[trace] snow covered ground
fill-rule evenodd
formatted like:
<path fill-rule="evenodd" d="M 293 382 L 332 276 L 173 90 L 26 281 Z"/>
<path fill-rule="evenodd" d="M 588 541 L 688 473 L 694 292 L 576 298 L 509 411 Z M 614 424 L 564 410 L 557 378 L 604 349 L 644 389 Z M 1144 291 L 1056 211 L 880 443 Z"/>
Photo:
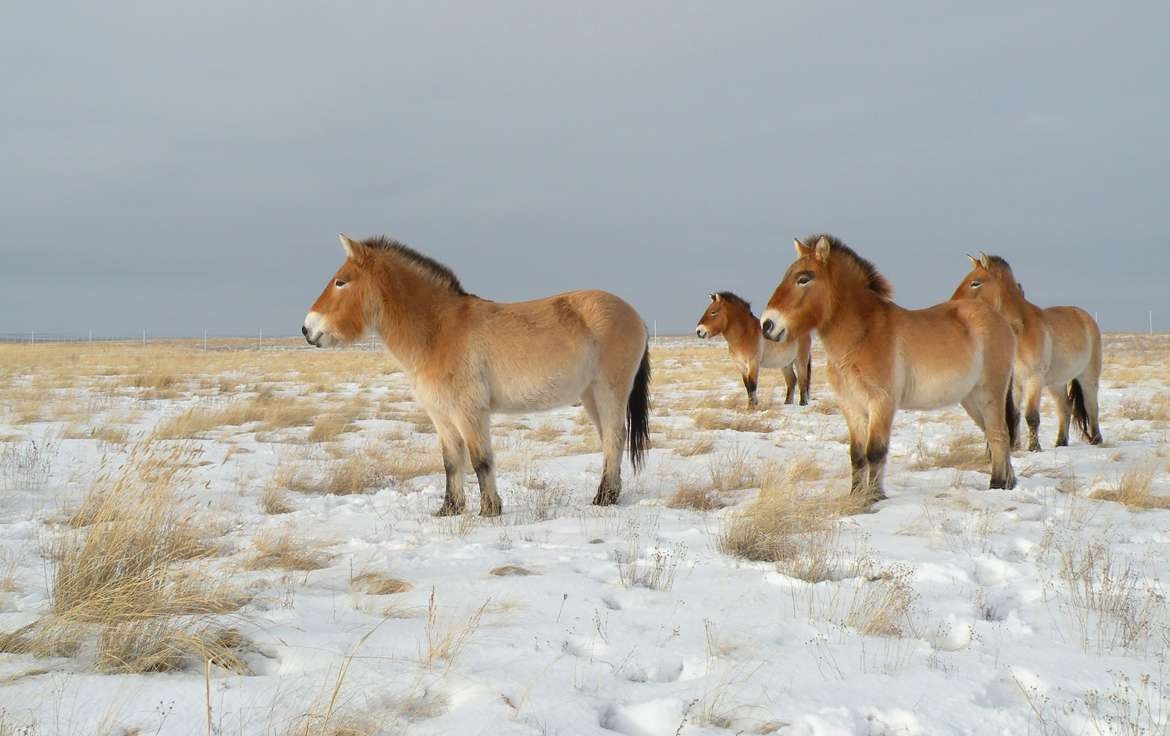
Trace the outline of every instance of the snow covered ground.
<path fill-rule="evenodd" d="M 974 428 L 960 409 L 897 416 L 885 500 L 871 512 L 834 517 L 828 500 L 821 518 L 769 544 L 786 551 L 755 561 L 724 552 L 731 529 L 755 510 L 761 484 L 781 499 L 837 499 L 848 489 L 845 429 L 817 358 L 810 407 L 784 406 L 778 371 L 761 377 L 761 411 L 751 412 L 723 344 L 672 337 L 654 344 L 653 451 L 638 477 L 627 468 L 620 506 L 592 507 L 601 456 L 580 408 L 497 419 L 494 435 L 504 516 L 434 518 L 444 490 L 434 436 L 388 357 L 374 351 L 311 351 L 288 343 L 257 350 L 244 346 L 0 346 L 0 625 L 0 706 L 0 734 L 626 734 L 1129 734 L 1170 732 L 1168 550 L 1170 478 L 1170 337 L 1109 336 L 1102 406 L 1105 446 L 1050 447 L 1056 430 L 1049 403 L 1043 404 L 1042 453 L 1015 452 L 1016 491 L 989 491 Z M 237 604 L 198 615 L 198 626 L 232 631 L 225 655 L 208 664 L 186 648 L 158 661 L 119 658 L 112 626 L 149 634 L 152 617 L 116 622 L 83 617 L 53 594 L 62 542 L 112 528 L 78 519 L 87 495 L 124 493 L 116 478 L 161 482 L 137 466 L 159 458 L 180 464 L 170 499 L 209 550 L 174 563 L 165 575 L 231 587 Z M 50 629 L 73 645 L 35 647 Z M 478 509 L 474 476 L 468 476 L 469 508 Z M 194 630 L 179 613 L 171 623 L 190 634 Z"/>

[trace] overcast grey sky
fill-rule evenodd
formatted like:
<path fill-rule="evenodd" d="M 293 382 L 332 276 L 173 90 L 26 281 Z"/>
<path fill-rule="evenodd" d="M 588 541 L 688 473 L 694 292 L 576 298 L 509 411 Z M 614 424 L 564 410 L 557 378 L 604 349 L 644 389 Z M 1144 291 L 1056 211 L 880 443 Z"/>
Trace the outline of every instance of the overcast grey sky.
<path fill-rule="evenodd" d="M 1011 260 L 1030 297 L 1041 304 L 1076 303 L 1099 313 L 1104 329 L 1144 329 L 1151 308 L 1161 329 L 1170 329 L 1170 8 L 1167 2 L 964 3 L 684 2 L 329 3 L 282 0 L 262 3 L 6 3 L 0 18 L 0 332 L 200 334 L 291 334 L 343 256 L 335 233 L 391 235 L 451 265 L 469 290 L 495 300 L 516 300 L 581 287 L 605 288 L 626 298 L 663 331 L 690 331 L 711 290 L 734 289 L 761 306 L 792 257 L 791 239 L 812 231 L 830 230 L 880 266 L 905 307 L 945 300 L 967 268 L 964 251 L 988 250 Z"/>

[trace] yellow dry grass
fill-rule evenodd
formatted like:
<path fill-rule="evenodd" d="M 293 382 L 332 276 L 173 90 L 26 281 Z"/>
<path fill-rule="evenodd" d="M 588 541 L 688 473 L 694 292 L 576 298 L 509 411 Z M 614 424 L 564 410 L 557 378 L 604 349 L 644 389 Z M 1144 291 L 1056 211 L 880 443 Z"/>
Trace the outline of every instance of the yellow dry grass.
<path fill-rule="evenodd" d="M 400 486 L 412 478 L 442 472 L 442 464 L 438 450 L 413 442 L 379 443 L 371 442 L 355 449 L 342 449 L 340 459 L 330 461 L 320 460 L 304 462 L 287 461 L 277 468 L 273 482 L 281 487 L 300 492 L 319 492 L 340 495 L 356 494 L 391 485 Z"/>
<path fill-rule="evenodd" d="M 1091 494 L 1091 498 L 1120 503 L 1132 508 L 1145 509 L 1170 509 L 1170 496 L 1158 495 L 1153 494 L 1153 483 L 1160 471 L 1161 465 L 1153 463 L 1146 463 L 1132 468 L 1123 473 L 1113 487 L 1096 490 Z"/>
<path fill-rule="evenodd" d="M 849 495 L 837 495 L 826 489 L 810 490 L 775 468 L 765 473 L 758 496 L 747 508 L 729 517 L 720 532 L 717 544 L 721 552 L 750 560 L 773 562 L 783 574 L 813 582 L 832 578 L 844 560 L 838 518 L 862 512 L 867 506 L 862 499 Z"/>
<path fill-rule="evenodd" d="M 985 439 L 979 435 L 961 434 L 952 437 L 943 447 L 928 447 L 920 440 L 916 449 L 915 457 L 910 467 L 915 470 L 927 470 L 939 468 L 949 468 L 966 471 L 987 470 L 989 463 Z"/>
<path fill-rule="evenodd" d="M 326 566 L 328 560 L 318 551 L 316 543 L 298 538 L 290 531 L 261 533 L 253 539 L 254 552 L 247 563 L 248 569 L 257 570 L 273 568 L 296 571 L 310 571 L 320 569 Z"/>
<path fill-rule="evenodd" d="M 343 433 L 355 431 L 357 427 L 347 416 L 336 414 L 325 414 L 316 418 L 308 436 L 308 441 L 319 443 L 337 440 Z"/>
<path fill-rule="evenodd" d="M 364 572 L 352 578 L 350 582 L 351 588 L 358 592 L 370 595 L 391 595 L 409 591 L 413 586 L 407 581 L 383 573 L 371 572 Z"/>
<path fill-rule="evenodd" d="M 256 424 L 255 431 L 269 431 L 308 424 L 317 413 L 313 405 L 299 398 L 263 393 L 251 398 L 232 401 L 225 406 L 209 407 L 194 407 L 159 424 L 154 433 L 155 439 L 178 439 L 199 437 L 211 430 L 222 427 Z"/>
<path fill-rule="evenodd" d="M 42 656 L 72 656 L 86 639 L 96 638 L 97 666 L 101 671 L 136 672 L 175 669 L 204 656 L 212 656 L 237 671 L 240 665 L 223 652 L 209 635 L 213 616 L 235 610 L 241 601 L 204 566 L 188 563 L 208 556 L 214 549 L 200 534 L 209 527 L 195 516 L 195 509 L 180 496 L 183 474 L 171 466 L 185 467 L 182 448 L 159 449 L 141 445 L 121 466 L 95 481 L 82 508 L 51 543 L 52 572 L 49 582 L 50 614 L 20 630 L 0 637 L 0 649 Z"/>

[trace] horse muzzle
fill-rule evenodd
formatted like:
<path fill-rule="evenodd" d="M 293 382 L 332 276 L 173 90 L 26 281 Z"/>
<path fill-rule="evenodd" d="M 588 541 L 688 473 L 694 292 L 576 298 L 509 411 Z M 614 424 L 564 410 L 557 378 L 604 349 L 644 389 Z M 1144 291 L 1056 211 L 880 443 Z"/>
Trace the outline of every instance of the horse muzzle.
<path fill-rule="evenodd" d="M 777 319 L 765 312 L 761 319 L 761 328 L 763 336 L 767 339 L 774 342 L 782 342 L 785 338 L 787 333 L 787 329 L 779 323 Z"/>
<path fill-rule="evenodd" d="M 704 326 L 701 325 L 695 328 L 695 333 L 697 337 L 703 339 L 707 338 L 709 334 L 707 330 Z"/>
<path fill-rule="evenodd" d="M 323 321 L 320 316 L 314 312 L 310 312 L 306 317 L 302 325 L 301 333 L 309 344 L 319 348 L 325 347 L 329 347 L 336 344 L 337 340 L 325 330 L 322 325 Z"/>

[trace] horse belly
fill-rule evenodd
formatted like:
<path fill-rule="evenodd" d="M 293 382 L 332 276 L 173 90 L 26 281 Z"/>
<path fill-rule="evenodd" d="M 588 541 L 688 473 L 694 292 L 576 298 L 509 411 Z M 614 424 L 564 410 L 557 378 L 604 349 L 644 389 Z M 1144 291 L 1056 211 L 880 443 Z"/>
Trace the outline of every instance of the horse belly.
<path fill-rule="evenodd" d="M 585 359 L 552 361 L 534 359 L 531 363 L 495 372 L 491 394 L 491 411 L 503 413 L 521 413 L 554 409 L 576 403 L 593 380 L 596 373 L 596 361 Z"/>
<path fill-rule="evenodd" d="M 797 344 L 793 342 L 779 345 L 772 343 L 767 343 L 764 348 L 761 366 L 765 368 L 783 368 L 793 363 L 796 357 L 797 349 Z"/>
<path fill-rule="evenodd" d="M 957 404 L 969 395 L 981 378 L 981 361 L 973 360 L 962 366 L 949 365 L 944 367 L 936 365 L 927 367 L 906 365 L 900 367 L 899 373 L 906 377 L 902 386 L 900 407 L 911 410 L 930 410 L 943 408 Z"/>

